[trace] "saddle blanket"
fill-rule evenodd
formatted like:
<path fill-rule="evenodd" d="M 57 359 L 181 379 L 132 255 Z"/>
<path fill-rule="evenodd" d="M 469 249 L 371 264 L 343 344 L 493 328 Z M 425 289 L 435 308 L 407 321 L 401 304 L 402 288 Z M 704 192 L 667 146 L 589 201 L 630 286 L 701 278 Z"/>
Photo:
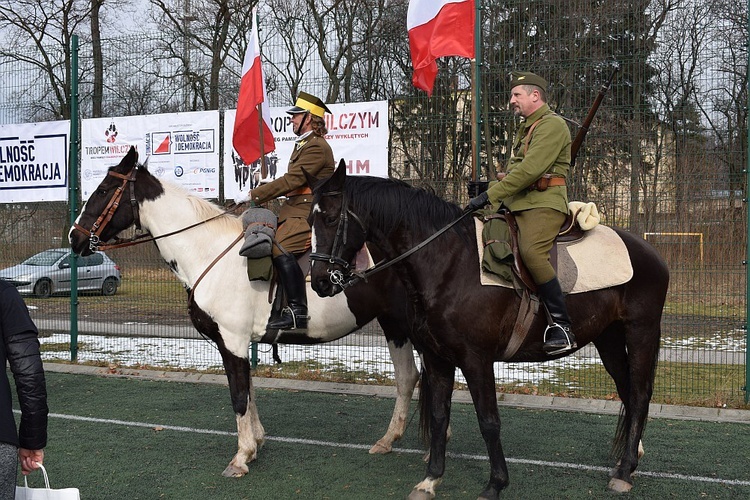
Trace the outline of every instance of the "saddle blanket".
<path fill-rule="evenodd" d="M 611 228 L 598 224 L 591 229 L 584 232 L 584 238 L 569 242 L 557 243 L 558 278 L 564 293 L 579 293 L 611 287 L 626 283 L 633 277 L 633 271 L 627 248 L 618 234 Z M 483 247 L 482 234 L 483 222 L 475 218 L 479 267 L 481 274 L 481 281 L 483 285 L 514 288 L 514 284 L 505 280 L 494 274 L 485 272 L 482 268 Z"/>

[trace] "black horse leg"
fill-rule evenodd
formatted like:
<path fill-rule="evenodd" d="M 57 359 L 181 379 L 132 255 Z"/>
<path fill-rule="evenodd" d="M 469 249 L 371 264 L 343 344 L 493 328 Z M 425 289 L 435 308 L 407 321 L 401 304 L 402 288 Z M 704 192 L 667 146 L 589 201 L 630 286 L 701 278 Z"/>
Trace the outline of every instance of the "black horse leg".
<path fill-rule="evenodd" d="M 247 463 L 255 459 L 258 450 L 265 440 L 265 431 L 259 419 L 255 402 L 255 396 L 250 373 L 250 365 L 247 357 L 239 357 L 231 353 L 220 343 L 219 347 L 228 380 L 232 404 L 236 417 L 238 437 L 238 451 L 222 474 L 226 477 L 240 477 L 248 473 Z"/>
<path fill-rule="evenodd" d="M 415 486 L 409 496 L 409 500 L 418 500 L 435 498 L 435 489 L 441 481 L 444 473 L 447 436 L 450 417 L 451 397 L 453 389 L 455 374 L 455 366 L 431 353 L 423 352 L 423 361 L 424 365 L 420 393 L 421 419 L 423 431 L 429 429 L 430 446 L 429 459 L 425 478 Z"/>
<path fill-rule="evenodd" d="M 481 433 L 486 443 L 491 469 L 489 482 L 478 498 L 495 500 L 499 498 L 500 491 L 508 486 L 509 480 L 507 465 L 502 448 L 500 432 L 501 426 L 497 402 L 493 364 L 492 360 L 481 362 L 473 358 L 462 368 L 475 408 Z"/>
<path fill-rule="evenodd" d="M 610 489 L 619 492 L 628 492 L 632 486 L 632 476 L 639 462 L 639 446 L 647 421 L 649 405 L 653 392 L 653 388 L 659 350 L 660 332 L 660 323 L 650 318 L 631 322 L 626 325 L 626 342 L 628 351 L 629 371 L 629 418 L 626 422 L 628 426 L 623 432 L 626 437 L 625 445 L 620 464 L 609 484 Z"/>
<path fill-rule="evenodd" d="M 644 325 L 638 326 L 631 324 L 626 328 L 611 329 L 597 339 L 595 343 L 605 367 L 614 380 L 623 405 L 623 411 L 620 416 L 613 448 L 614 455 L 618 458 L 618 463 L 611 473 L 610 489 L 620 492 L 628 492 L 632 487 L 632 475 L 636 468 L 643 449 L 641 443 L 642 434 L 647 420 L 649 402 L 652 394 L 658 347 L 659 333 L 653 334 L 654 325 Z M 639 341 L 626 343 L 626 336 L 633 335 L 637 332 L 639 338 L 646 338 L 647 342 Z"/>

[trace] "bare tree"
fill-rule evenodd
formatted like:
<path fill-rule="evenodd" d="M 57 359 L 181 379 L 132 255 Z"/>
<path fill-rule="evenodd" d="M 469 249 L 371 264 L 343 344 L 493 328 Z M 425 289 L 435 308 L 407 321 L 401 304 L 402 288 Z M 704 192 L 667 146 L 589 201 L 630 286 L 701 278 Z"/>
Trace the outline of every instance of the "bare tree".
<path fill-rule="evenodd" d="M 32 109 L 30 120 L 67 119 L 70 114 L 71 62 L 71 40 L 74 33 L 85 35 L 91 7 L 90 3 L 79 0 L 54 0 L 47 2 L 41 2 L 37 0 L 0 0 L 0 26 L 6 38 L 0 49 L 0 58 L 21 63 L 35 69 L 36 75 L 33 85 L 27 87 L 26 92 L 39 92 L 30 102 Z"/>
<path fill-rule="evenodd" d="M 104 4 L 105 0 L 91 0 L 91 20 L 90 24 L 91 32 L 92 56 L 93 76 L 92 109 L 92 117 L 102 117 L 102 107 L 104 88 L 104 75 L 102 45 L 101 34 L 101 9 Z"/>
<path fill-rule="evenodd" d="M 153 56 L 163 62 L 155 73 L 157 77 L 169 81 L 182 95 L 182 110 L 217 109 L 223 104 L 229 104 L 226 100 L 222 102 L 222 76 L 227 71 L 237 76 L 243 57 L 234 49 L 238 45 L 245 46 L 252 16 L 252 10 L 258 0 L 149 0 L 154 8 L 153 16 L 162 33 L 161 41 Z M 233 86 L 235 102 L 239 78 L 235 78 Z M 234 66 L 235 70 L 227 69 L 227 64 Z"/>

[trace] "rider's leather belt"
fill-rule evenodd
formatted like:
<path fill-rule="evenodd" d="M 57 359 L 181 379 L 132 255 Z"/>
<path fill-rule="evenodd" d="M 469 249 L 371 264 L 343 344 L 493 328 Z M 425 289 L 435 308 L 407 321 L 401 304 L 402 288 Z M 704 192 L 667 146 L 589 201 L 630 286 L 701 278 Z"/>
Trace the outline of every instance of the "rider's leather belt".
<path fill-rule="evenodd" d="M 303 187 L 294 190 L 286 194 L 287 198 L 288 197 L 303 195 L 307 195 L 312 194 L 312 191 L 310 187 Z"/>
<path fill-rule="evenodd" d="M 526 188 L 531 191 L 537 190 L 538 191 L 545 191 L 548 187 L 559 186 L 566 186 L 565 178 L 560 176 L 556 176 L 552 174 L 544 174 L 543 176 Z M 504 172 L 496 173 L 496 179 L 501 180 L 508 174 Z"/>
<path fill-rule="evenodd" d="M 566 178 L 562 177 L 553 176 L 550 174 L 545 174 L 540 178 L 529 186 L 528 189 L 531 191 L 537 190 L 542 191 L 546 190 L 548 187 L 557 186 L 566 186 L 565 179 Z"/>

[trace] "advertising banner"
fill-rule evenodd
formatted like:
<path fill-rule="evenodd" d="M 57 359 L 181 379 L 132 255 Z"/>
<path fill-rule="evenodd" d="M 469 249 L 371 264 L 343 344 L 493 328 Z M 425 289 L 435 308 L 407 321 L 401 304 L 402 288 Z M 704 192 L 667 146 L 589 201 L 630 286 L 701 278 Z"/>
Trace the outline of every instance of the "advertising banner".
<path fill-rule="evenodd" d="M 150 173 L 158 177 L 180 185 L 189 192 L 203 198 L 219 198 L 219 111 L 192 112 L 109 118 L 84 119 L 82 123 L 81 152 L 81 197 L 85 201 L 107 173 L 108 168 L 119 163 L 132 145 L 138 150 L 140 163 L 146 162 Z"/>
<path fill-rule="evenodd" d="M 65 121 L 48 122 L 6 125 L 0 125 L 0 203 L 56 201 L 68 201 L 69 160 L 69 143 L 70 121 Z"/>
<path fill-rule="evenodd" d="M 387 101 L 338 104 L 328 104 L 332 113 L 325 116 L 328 133 L 326 138 L 332 148 L 336 165 L 342 158 L 346 162 L 349 175 L 364 175 L 388 177 L 388 110 Z M 264 178 L 259 160 L 250 165 L 244 165 L 232 147 L 232 134 L 236 110 L 225 111 L 224 130 L 224 193 L 226 199 L 233 199 L 241 191 L 251 189 L 259 184 L 271 181 L 286 173 L 288 162 L 297 138 L 293 132 L 289 116 L 285 111 L 292 106 L 270 107 L 271 119 L 277 149 L 266 157 L 267 171 Z"/>

